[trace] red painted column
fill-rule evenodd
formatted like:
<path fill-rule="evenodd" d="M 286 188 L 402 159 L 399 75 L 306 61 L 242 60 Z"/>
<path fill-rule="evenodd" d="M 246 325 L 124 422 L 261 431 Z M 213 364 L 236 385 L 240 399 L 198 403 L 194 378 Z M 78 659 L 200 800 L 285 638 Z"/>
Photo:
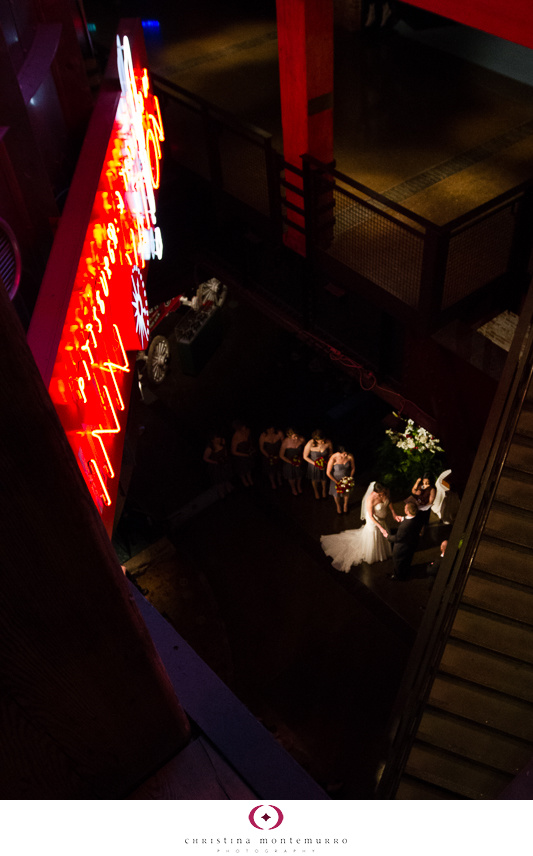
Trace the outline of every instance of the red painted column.
<path fill-rule="evenodd" d="M 301 170 L 303 154 L 309 154 L 326 163 L 333 162 L 333 0 L 277 0 L 277 19 L 282 121 L 285 160 Z M 286 206 L 290 225 L 284 239 L 287 245 L 305 256 L 305 236 L 297 227 L 304 228 L 305 223 L 303 215 Z M 303 209 L 303 198 L 297 192 L 286 189 L 286 201 Z M 303 186 L 302 178 L 287 170 L 285 179 L 299 188 Z"/>

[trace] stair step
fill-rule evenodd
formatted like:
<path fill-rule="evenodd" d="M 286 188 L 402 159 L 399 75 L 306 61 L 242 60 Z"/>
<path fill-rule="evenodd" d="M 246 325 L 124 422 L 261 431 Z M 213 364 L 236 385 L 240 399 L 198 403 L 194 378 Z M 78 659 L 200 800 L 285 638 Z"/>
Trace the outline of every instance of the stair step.
<path fill-rule="evenodd" d="M 529 742 L 533 742 L 533 704 L 501 694 L 473 684 L 439 674 L 434 681 L 428 702 L 434 707 L 477 723 Z"/>
<path fill-rule="evenodd" d="M 460 798 L 455 794 L 406 775 L 404 775 L 401 781 L 395 796 L 395 800 L 424 800 L 447 799 L 456 799 Z"/>
<path fill-rule="evenodd" d="M 473 563 L 473 568 L 493 574 L 524 585 L 533 585 L 533 574 L 531 554 L 525 549 L 515 549 L 511 546 L 483 537 L 479 543 Z"/>
<path fill-rule="evenodd" d="M 533 703 L 533 666 L 494 653 L 462 641 L 450 638 L 446 646 L 439 668 L 442 673 L 475 683 L 505 694 Z"/>
<path fill-rule="evenodd" d="M 406 772 L 411 775 L 437 786 L 448 790 L 470 799 L 495 799 L 512 780 L 510 776 L 464 759 L 451 755 L 423 744 L 414 743 L 406 767 Z"/>
<path fill-rule="evenodd" d="M 506 467 L 533 474 L 533 447 L 528 444 L 514 440 L 511 444 L 505 462 Z"/>
<path fill-rule="evenodd" d="M 508 656 L 527 663 L 533 663 L 533 629 L 501 617 L 492 616 L 488 613 L 460 606 L 455 617 L 451 632 L 451 636 L 477 645 L 491 651 Z"/>
<path fill-rule="evenodd" d="M 424 713 L 416 736 L 417 740 L 476 762 L 515 776 L 530 760 L 533 754 L 533 744 L 495 731 L 463 719 L 429 708 Z"/>
<path fill-rule="evenodd" d="M 533 439 L 533 410 L 526 406 L 521 411 L 517 426 L 517 431 L 520 435 L 524 435 Z"/>
<path fill-rule="evenodd" d="M 496 507 L 493 505 L 488 515 L 484 532 L 488 535 L 515 544 L 533 549 L 533 514 L 500 506 Z"/>
<path fill-rule="evenodd" d="M 496 500 L 521 509 L 529 511 L 533 511 L 533 482 L 520 480 L 504 473 L 500 479 L 495 496 Z"/>
<path fill-rule="evenodd" d="M 533 626 L 533 589 L 527 588 L 475 573 L 470 573 L 462 597 L 462 602 L 498 615 Z"/>

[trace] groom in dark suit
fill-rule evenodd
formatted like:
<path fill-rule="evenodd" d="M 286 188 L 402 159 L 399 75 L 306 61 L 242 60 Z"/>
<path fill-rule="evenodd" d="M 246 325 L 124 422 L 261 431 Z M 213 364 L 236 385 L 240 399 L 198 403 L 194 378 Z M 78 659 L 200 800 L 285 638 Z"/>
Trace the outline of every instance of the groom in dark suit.
<path fill-rule="evenodd" d="M 407 501 L 404 508 L 405 516 L 394 534 L 387 534 L 387 539 L 393 544 L 392 557 L 394 568 L 394 572 L 390 578 L 402 581 L 407 579 L 418 540 L 419 536 L 419 528 L 416 521 L 417 507 L 414 502 Z"/>

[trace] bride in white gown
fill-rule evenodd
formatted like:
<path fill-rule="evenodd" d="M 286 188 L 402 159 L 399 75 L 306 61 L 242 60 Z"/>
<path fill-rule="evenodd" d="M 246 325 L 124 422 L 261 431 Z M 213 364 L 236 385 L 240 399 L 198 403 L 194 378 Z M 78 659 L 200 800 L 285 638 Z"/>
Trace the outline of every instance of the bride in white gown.
<path fill-rule="evenodd" d="M 398 517 L 390 505 L 389 490 L 377 482 L 371 482 L 363 498 L 361 506 L 361 517 L 365 522 L 360 528 L 349 530 L 336 534 L 321 536 L 321 545 L 326 554 L 333 559 L 332 565 L 335 569 L 348 573 L 352 566 L 365 562 L 369 564 L 385 560 L 391 557 L 392 553 L 391 547 L 379 527 L 388 528 L 386 520 L 390 513 L 396 522 L 400 522 L 404 518 Z"/>

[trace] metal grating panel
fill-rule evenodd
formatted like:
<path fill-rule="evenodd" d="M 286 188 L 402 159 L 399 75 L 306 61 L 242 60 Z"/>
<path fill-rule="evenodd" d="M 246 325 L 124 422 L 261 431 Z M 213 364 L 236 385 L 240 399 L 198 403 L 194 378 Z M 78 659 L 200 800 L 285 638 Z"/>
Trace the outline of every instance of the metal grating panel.
<path fill-rule="evenodd" d="M 327 253 L 413 308 L 418 305 L 424 244 L 424 232 L 415 232 L 413 225 L 387 217 L 377 204 L 362 203 L 357 198 L 335 189 L 335 221 L 333 241 L 327 249 Z"/>
<path fill-rule="evenodd" d="M 207 138 L 204 119 L 201 112 L 175 97 L 165 99 L 164 108 L 164 117 L 165 135 L 167 139 L 172 141 L 172 157 L 181 165 L 189 169 L 207 180 L 211 180 L 207 143 Z"/>
<path fill-rule="evenodd" d="M 515 225 L 512 204 L 478 222 L 463 228 L 461 232 L 452 235 L 449 246 L 447 267 L 444 287 L 442 308 L 447 308 L 466 297 L 497 277 L 505 273 L 507 269 Z"/>
<path fill-rule="evenodd" d="M 218 138 L 224 190 L 260 213 L 268 216 L 270 212 L 268 190 L 268 181 L 265 148 L 247 137 L 234 131 L 229 127 L 219 126 Z"/>

